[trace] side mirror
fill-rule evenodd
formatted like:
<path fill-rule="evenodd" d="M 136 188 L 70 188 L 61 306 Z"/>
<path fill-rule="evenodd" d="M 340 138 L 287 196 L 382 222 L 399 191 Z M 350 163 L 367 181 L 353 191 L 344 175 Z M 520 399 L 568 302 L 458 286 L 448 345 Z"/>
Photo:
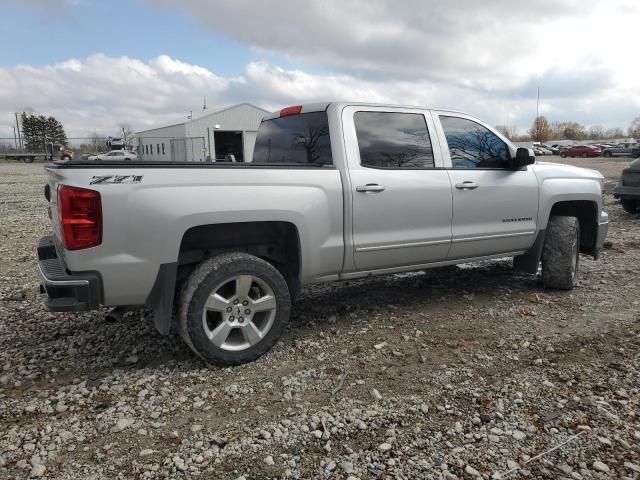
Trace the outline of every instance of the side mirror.
<path fill-rule="evenodd" d="M 511 166 L 513 170 L 518 170 L 525 166 L 535 163 L 535 156 L 532 149 L 521 147 L 519 147 L 516 152 L 516 156 L 511 161 Z"/>

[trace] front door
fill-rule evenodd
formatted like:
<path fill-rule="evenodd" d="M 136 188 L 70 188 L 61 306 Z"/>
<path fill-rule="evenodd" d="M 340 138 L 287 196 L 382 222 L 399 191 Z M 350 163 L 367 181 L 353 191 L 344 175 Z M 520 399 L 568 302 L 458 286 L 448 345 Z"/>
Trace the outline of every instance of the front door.
<path fill-rule="evenodd" d="M 354 257 L 357 270 L 372 270 L 422 264 L 442 260 L 446 257 L 450 245 L 452 197 L 450 181 L 446 170 L 437 168 L 441 158 L 435 158 L 431 142 L 432 120 L 424 111 L 416 110 L 391 111 L 374 107 L 349 107 L 342 113 L 346 136 L 352 141 L 347 143 L 352 202 Z"/>
<path fill-rule="evenodd" d="M 535 241 L 537 221 L 539 188 L 537 178 L 532 168 L 528 167 L 515 171 L 510 169 L 510 157 L 512 153 L 505 142 L 491 130 L 474 119 L 440 113 L 438 129 L 443 136 L 445 163 L 451 162 L 449 171 L 453 195 L 452 241 L 448 259 L 460 259 L 526 251 Z"/>

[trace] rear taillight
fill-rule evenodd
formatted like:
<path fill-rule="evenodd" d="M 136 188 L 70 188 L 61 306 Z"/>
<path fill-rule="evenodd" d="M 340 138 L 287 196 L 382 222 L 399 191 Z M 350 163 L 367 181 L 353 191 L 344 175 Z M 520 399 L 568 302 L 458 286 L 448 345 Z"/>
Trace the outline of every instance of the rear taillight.
<path fill-rule="evenodd" d="M 102 219 L 101 198 L 99 192 L 81 188 L 60 185 L 58 189 L 58 210 L 64 246 L 69 250 L 76 250 L 94 247 L 102 243 Z"/>

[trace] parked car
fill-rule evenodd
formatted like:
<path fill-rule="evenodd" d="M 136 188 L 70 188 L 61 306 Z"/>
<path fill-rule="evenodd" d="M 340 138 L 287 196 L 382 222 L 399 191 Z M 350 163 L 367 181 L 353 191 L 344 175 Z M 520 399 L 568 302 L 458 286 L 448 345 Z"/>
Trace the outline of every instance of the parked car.
<path fill-rule="evenodd" d="M 552 150 L 547 147 L 543 145 L 537 145 L 537 148 L 541 151 L 543 155 L 551 155 L 553 154 Z"/>
<path fill-rule="evenodd" d="M 603 154 L 605 157 L 620 156 L 627 156 L 636 157 L 640 156 L 640 143 L 620 143 L 613 147 L 608 148 L 604 149 Z"/>
<path fill-rule="evenodd" d="M 569 157 L 595 157 L 600 156 L 602 152 L 599 147 L 595 147 L 591 145 L 576 145 L 566 149 L 560 151 L 560 155 L 562 158 Z"/>
<path fill-rule="evenodd" d="M 549 150 L 550 154 L 554 155 L 558 155 L 559 153 L 559 149 L 556 147 L 549 145 L 541 144 L 540 146 L 548 150 Z"/>
<path fill-rule="evenodd" d="M 619 181 L 614 190 L 614 194 L 615 198 L 619 198 L 622 206 L 625 211 L 633 214 L 638 212 L 640 208 L 640 158 L 634 161 L 626 168 L 623 171 Z"/>
<path fill-rule="evenodd" d="M 138 156 L 135 152 L 128 150 L 110 150 L 112 151 L 100 153 L 96 155 L 90 155 L 88 158 L 89 161 L 134 161 L 138 160 Z"/>
<path fill-rule="evenodd" d="M 591 144 L 600 148 L 604 151 L 605 149 L 614 147 L 614 145 L 608 144 Z"/>
<path fill-rule="evenodd" d="M 537 165 L 530 149 L 517 148 L 493 128 L 470 115 L 449 111 L 341 102 L 292 106 L 264 117 L 258 129 L 251 163 L 85 162 L 58 163 L 46 168 L 49 175 L 46 191 L 54 233 L 41 239 L 38 248 L 39 267 L 50 311 L 98 310 L 99 306 L 150 308 L 158 331 L 167 336 L 173 322 L 188 346 L 199 356 L 209 362 L 231 365 L 252 361 L 267 352 L 285 330 L 293 303 L 304 284 L 351 279 L 513 256 L 515 271 L 536 274 L 541 266 L 544 287 L 572 290 L 578 281 L 579 252 L 597 258 L 608 230 L 608 216 L 602 209 L 603 176 L 594 170 L 549 163 Z M 430 139 L 438 138 L 439 148 L 433 148 Z"/>
<path fill-rule="evenodd" d="M 534 145 L 533 146 L 529 148 L 533 151 L 535 156 L 542 156 L 546 154 L 544 150 L 538 146 Z"/>

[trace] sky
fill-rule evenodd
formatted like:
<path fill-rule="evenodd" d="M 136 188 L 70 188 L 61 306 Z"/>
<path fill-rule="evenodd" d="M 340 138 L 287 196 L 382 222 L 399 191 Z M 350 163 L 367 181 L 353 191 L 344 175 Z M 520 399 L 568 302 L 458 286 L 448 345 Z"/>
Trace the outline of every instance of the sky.
<path fill-rule="evenodd" d="M 638 51 L 639 0 L 311 0 L 109 0 L 0 0 L 2 23 L 0 51 L 0 137 L 12 137 L 14 112 L 31 111 L 54 116 L 63 122 L 69 137 L 86 137 L 94 134 L 116 135 L 122 123 L 139 130 L 185 121 L 190 111 L 200 116 L 205 96 L 209 111 L 246 101 L 270 110 L 307 102 L 345 100 L 442 107 L 471 112 L 491 124 L 514 126 L 522 133 L 532 125 L 536 112 L 536 94 L 540 87 L 540 113 L 552 121 L 576 121 L 584 125 L 627 128 L 633 118 L 640 116 L 640 58 Z"/>

